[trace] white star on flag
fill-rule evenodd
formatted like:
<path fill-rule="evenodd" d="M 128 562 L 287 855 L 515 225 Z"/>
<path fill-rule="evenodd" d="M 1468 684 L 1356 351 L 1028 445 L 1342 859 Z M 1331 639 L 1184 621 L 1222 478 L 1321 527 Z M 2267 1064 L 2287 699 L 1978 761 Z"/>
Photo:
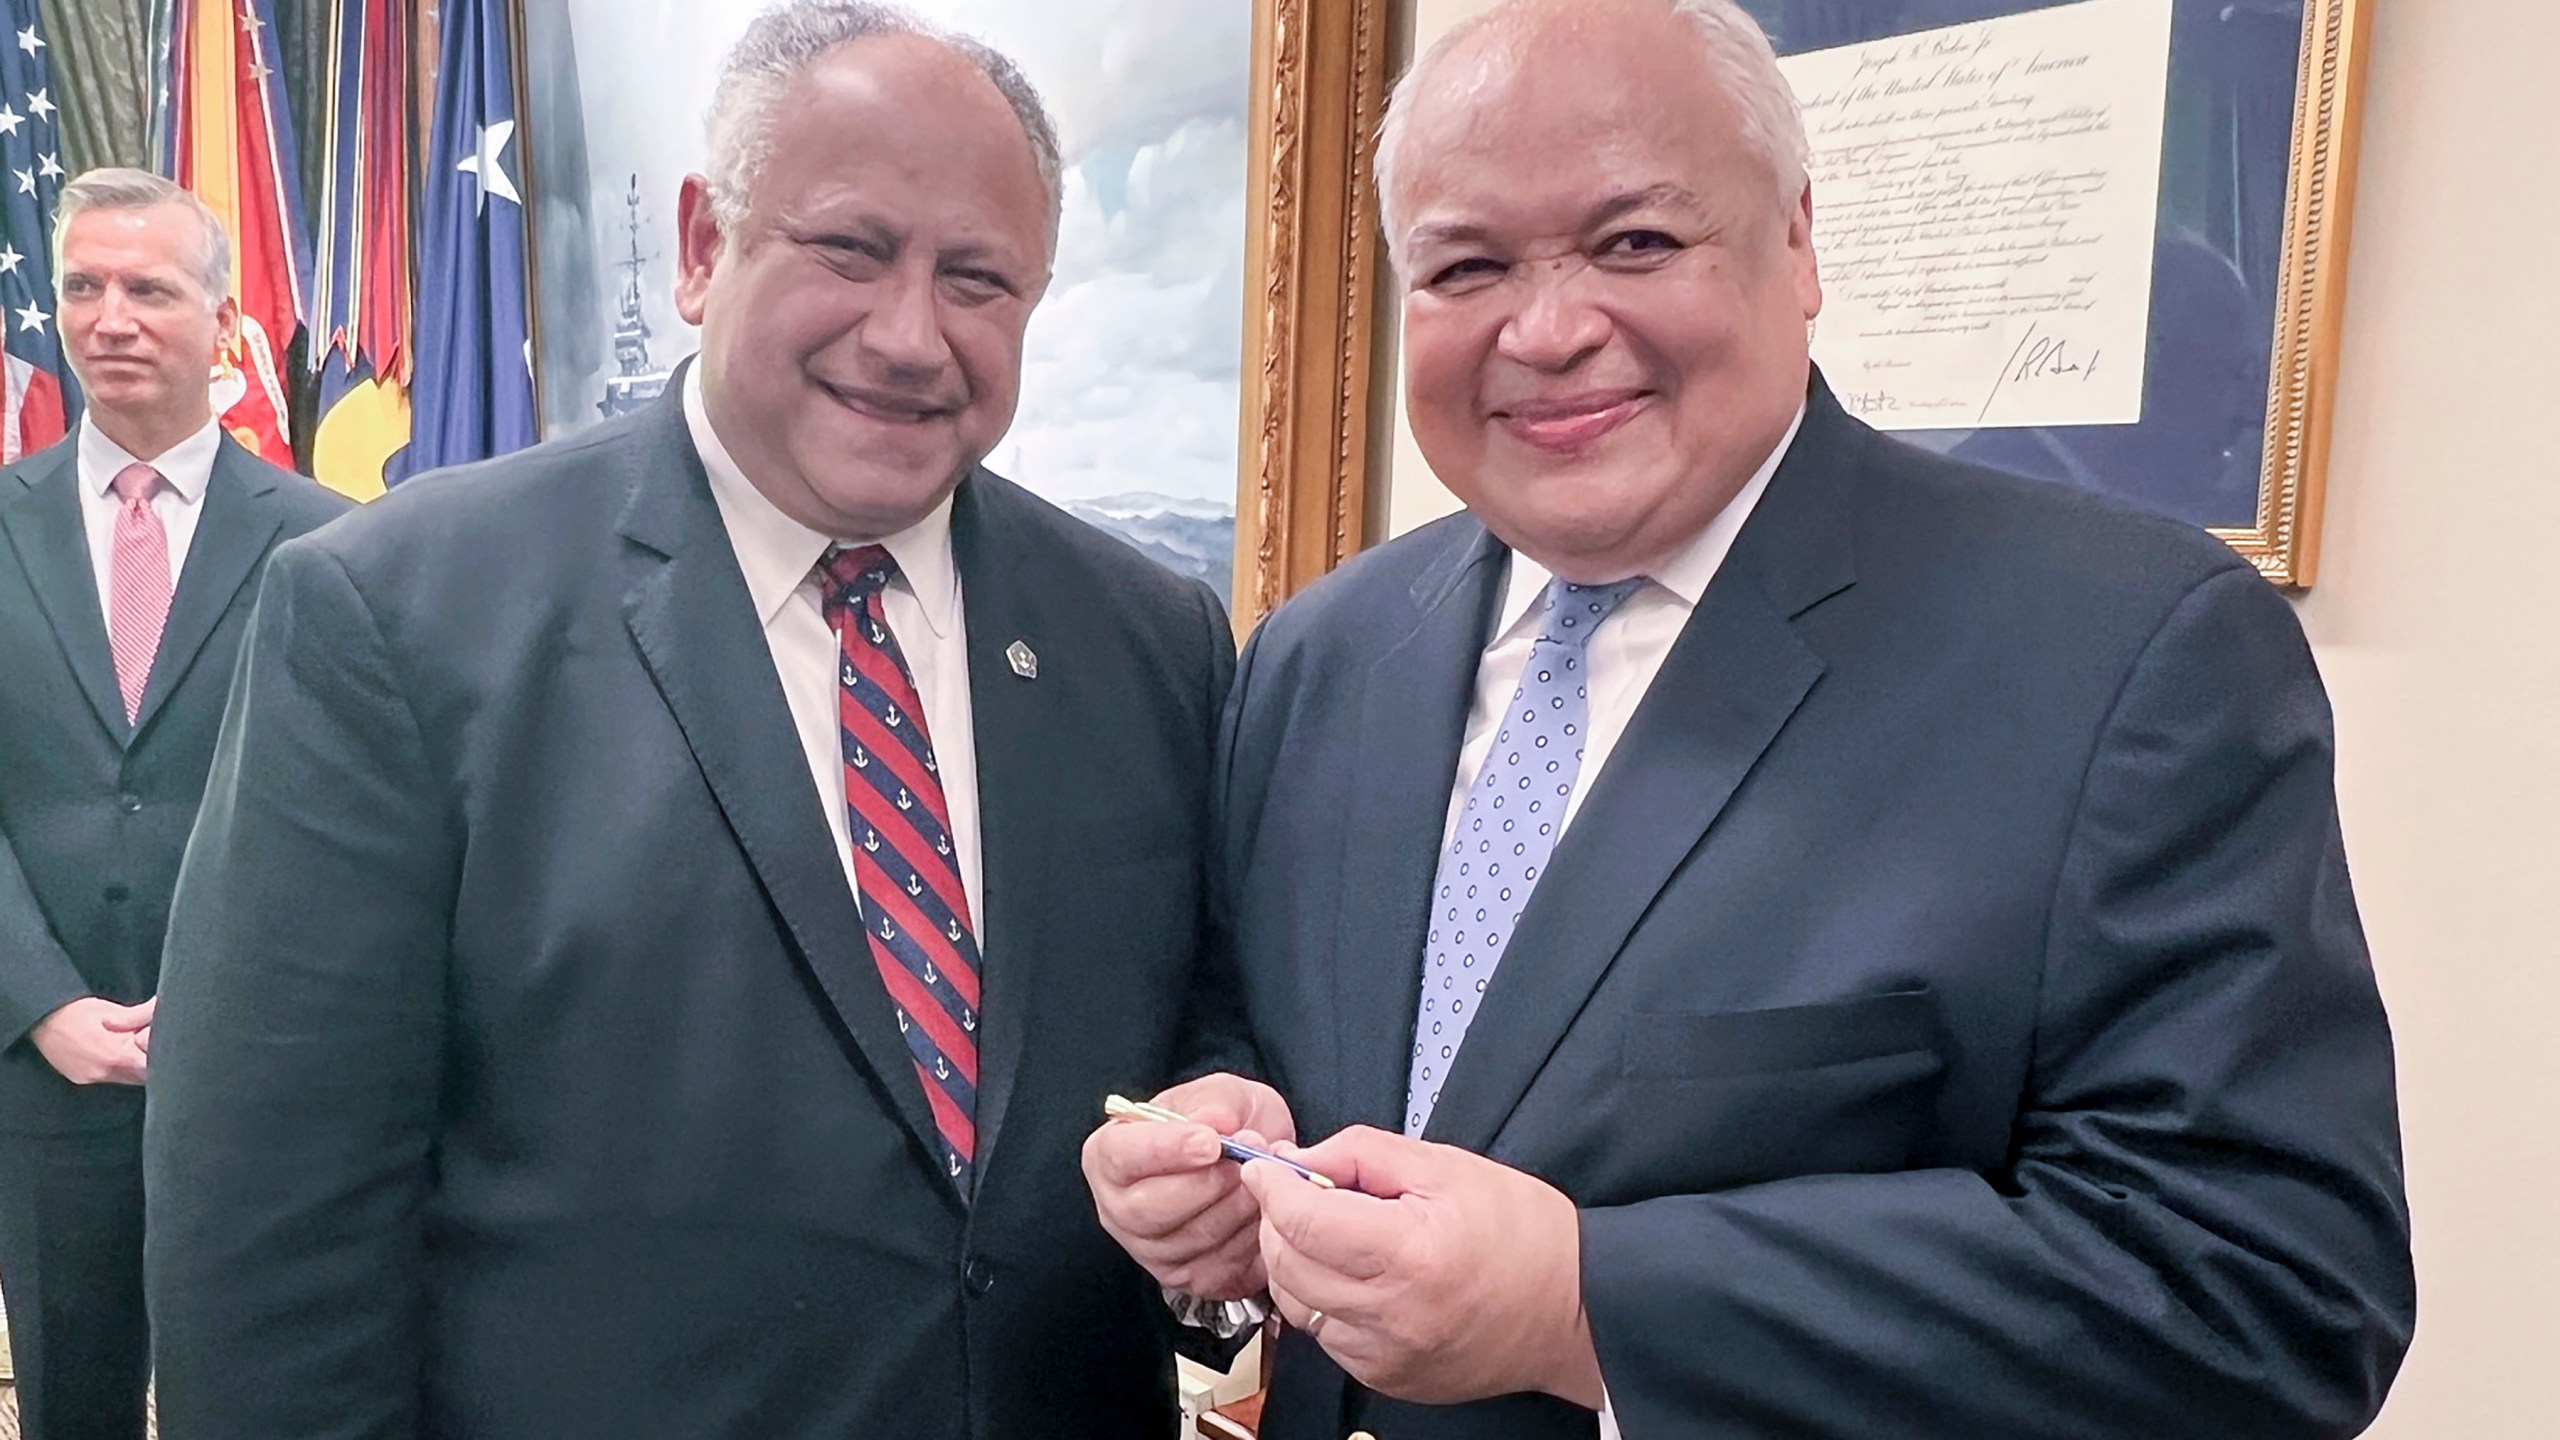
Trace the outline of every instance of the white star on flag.
<path fill-rule="evenodd" d="M 23 117 L 12 109 L 0 104 L 0 133 L 14 135 L 23 122 Z"/>
<path fill-rule="evenodd" d="M 32 25 L 18 33 L 17 42 L 20 48 L 31 56 L 47 43 L 37 36 Z"/>
<path fill-rule="evenodd" d="M 46 90 L 38 89 L 28 100 L 30 110 L 40 117 L 49 121 L 57 107 L 50 101 Z"/>
<path fill-rule="evenodd" d="M 48 178 L 58 178 L 66 172 L 58 161 L 58 157 L 52 154 L 45 154 L 41 159 L 39 173 Z"/>
<path fill-rule="evenodd" d="M 0 274 L 13 273 L 25 258 L 4 242 L 0 242 Z"/>
<path fill-rule="evenodd" d="M 516 124 L 511 119 L 480 128 L 476 153 L 463 159 L 456 168 L 460 171 L 473 174 L 480 184 L 474 213 L 484 213 L 487 197 L 492 194 L 521 205 L 522 200 L 511 179 L 504 170 L 501 157 L 512 136 Z"/>
<path fill-rule="evenodd" d="M 43 331 L 49 316 L 32 303 L 20 308 L 16 312 L 20 318 L 21 330 Z"/>
<path fill-rule="evenodd" d="M 13 172 L 19 183 L 19 192 L 25 194 L 33 194 L 35 190 L 35 176 L 31 170 L 17 170 Z"/>

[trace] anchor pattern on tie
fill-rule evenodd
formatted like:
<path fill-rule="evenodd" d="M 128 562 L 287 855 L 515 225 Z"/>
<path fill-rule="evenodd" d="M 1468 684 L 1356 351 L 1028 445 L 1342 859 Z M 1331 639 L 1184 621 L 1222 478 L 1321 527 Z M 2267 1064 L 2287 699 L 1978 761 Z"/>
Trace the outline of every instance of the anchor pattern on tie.
<path fill-rule="evenodd" d="M 897 573 L 895 562 L 881 546 L 832 551 L 818 571 L 824 610 L 839 639 L 839 720 L 852 854 L 868 944 L 918 1073 L 943 1147 L 943 1168 L 966 1192 L 974 1163 L 981 963 L 951 839 L 949 810 L 911 672 L 879 608 L 881 592 Z"/>
<path fill-rule="evenodd" d="M 1405 1133 L 1422 1134 L 1514 930 L 1554 852 L 1584 754 L 1588 724 L 1587 652 L 1593 633 L 1645 581 L 1634 578 L 1604 587 L 1551 582 L 1544 595 L 1539 634 L 1435 876 L 1432 913 L 1409 1072 Z"/>

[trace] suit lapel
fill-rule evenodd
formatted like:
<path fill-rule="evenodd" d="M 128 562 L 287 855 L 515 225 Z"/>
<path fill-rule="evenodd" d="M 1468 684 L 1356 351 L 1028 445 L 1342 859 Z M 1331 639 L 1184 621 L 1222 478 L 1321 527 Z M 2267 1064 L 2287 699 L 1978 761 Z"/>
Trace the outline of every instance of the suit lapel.
<path fill-rule="evenodd" d="M 635 546 L 624 604 L 627 627 L 737 841 L 792 938 L 801 961 L 929 1164 L 942 1150 L 913 1061 L 868 951 L 859 914 L 817 797 L 749 594 L 671 385 L 669 395 L 629 434 L 620 463 L 635 477 L 619 530 Z"/>
<path fill-rule="evenodd" d="M 270 498 L 277 482 L 226 436 L 220 440 L 195 531 L 132 730 L 136 737 L 146 730 L 263 559 L 283 521 Z"/>
<path fill-rule="evenodd" d="M 1854 583 L 1848 526 L 1856 450 L 1863 436 L 1817 382 L 1797 441 L 1666 659 L 1538 883 L 1445 1083 L 1425 1138 L 1486 1152 L 1661 889 L 1708 834 L 1734 794 L 1823 674 L 1823 662 L 1794 630 L 1793 618 Z"/>
<path fill-rule="evenodd" d="M 1337 1114 L 1344 1123 L 1369 1123 L 1391 1131 L 1401 1128 L 1432 883 L 1477 670 L 1506 571 L 1504 547 L 1479 528 L 1470 527 L 1445 562 L 1427 569 L 1411 590 L 1417 605 L 1406 630 L 1361 679 L 1359 744 L 1344 822 L 1334 967 L 1337 1038 Z"/>
<path fill-rule="evenodd" d="M 79 507 L 75 437 L 25 462 L 11 479 L 0 481 L 0 522 L 55 635 L 68 668 L 107 732 L 120 743 L 129 732 L 115 678 L 105 622 Z"/>
<path fill-rule="evenodd" d="M 1004 651 L 1017 638 L 1046 655 L 1039 546 L 1025 543 L 1007 521 L 1002 495 L 982 472 L 965 481 L 955 496 L 952 523 L 954 555 L 961 579 L 978 801 L 982 886 L 980 1082 L 976 1110 L 978 1175 L 985 1177 L 1024 1058 L 1035 990 L 1046 980 L 1065 978 L 1029 958 L 1059 950 L 1042 931 L 1044 921 L 1059 912 L 1041 893 L 1068 858 L 1047 853 L 1043 844 L 1063 831 L 1048 804 L 1059 728 L 1042 707 L 1053 692 L 1014 674 Z"/>

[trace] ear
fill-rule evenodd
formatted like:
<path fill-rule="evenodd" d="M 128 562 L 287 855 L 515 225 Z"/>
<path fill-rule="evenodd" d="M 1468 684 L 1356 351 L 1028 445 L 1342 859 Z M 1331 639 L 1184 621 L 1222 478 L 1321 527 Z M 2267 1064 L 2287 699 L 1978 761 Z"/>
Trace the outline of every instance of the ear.
<path fill-rule="evenodd" d="M 681 185 L 678 206 L 679 254 L 674 299 L 678 313 L 689 325 L 701 326 L 714 269 L 722 253 L 724 237 L 711 200 L 709 180 L 701 174 L 688 174 Z"/>
<path fill-rule="evenodd" d="M 1789 268 L 1805 319 L 1809 322 L 1818 317 L 1823 305 L 1823 295 L 1812 235 L 1812 187 L 1809 180 L 1802 193 L 1788 211 L 1785 243 Z"/>
<path fill-rule="evenodd" d="M 215 314 L 218 330 L 217 355 L 227 354 L 233 350 L 240 333 L 240 308 L 236 297 L 227 297 L 217 306 Z"/>

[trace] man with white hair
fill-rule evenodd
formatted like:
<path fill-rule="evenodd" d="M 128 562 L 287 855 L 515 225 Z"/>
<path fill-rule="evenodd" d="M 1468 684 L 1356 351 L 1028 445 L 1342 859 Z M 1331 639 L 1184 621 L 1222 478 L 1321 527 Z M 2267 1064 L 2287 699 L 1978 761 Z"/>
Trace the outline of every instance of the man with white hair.
<path fill-rule="evenodd" d="M 1764 35 L 1730 0 L 1514 0 L 1441 41 L 1397 90 L 1379 161 L 1415 438 L 1468 511 L 1362 556 L 1276 614 L 1241 659 L 1222 748 L 1219 916 L 1249 1023 L 1216 1073 L 1158 1098 L 1326 1139 L 1289 1155 L 1340 1184 L 1211 1159 L 1204 1126 L 1108 1127 L 1084 1158 L 1107 1227 L 1164 1283 L 1210 1299 L 1265 1295 L 1284 1319 L 1265 1440 L 1742 1436 L 2341 1436 L 2373 1417 L 2410 1336 L 2413 1303 L 2389 1041 L 2340 855 L 2328 706 L 2282 597 L 2208 535 L 2085 494 L 1927 456 L 1852 420 L 1808 363 L 1807 326 L 1822 304 L 1802 127 Z"/>
<path fill-rule="evenodd" d="M 73 436 L 0 472 L 0 968 L 0 1288 L 7 1300 L 21 1420 L 29 1440 L 141 1440 L 150 1356 L 143 1292 L 142 1125 L 163 929 L 264 561 L 275 544 L 326 523 L 348 504 L 313 482 L 263 463 L 219 430 L 208 380 L 237 320 L 228 236 L 195 196 L 148 172 L 100 168 L 61 188 L 54 239 L 55 313 L 29 322 L 56 324 L 87 405 Z"/>
<path fill-rule="evenodd" d="M 1168 1318 L 1156 1286 L 1105 1237 L 1076 1178 L 1076 1145 L 1106 1092 L 1165 1085 L 1200 932 L 1210 756 L 1233 653 L 1216 598 L 978 466 L 1013 418 L 1026 322 L 1048 283 L 1059 208 L 1058 145 L 1033 90 L 1004 58 L 882 5 L 792 0 L 755 20 L 728 59 L 710 114 L 708 166 L 682 184 L 677 302 L 703 346 L 660 405 L 565 442 L 409 484 L 328 534 L 279 553 L 171 925 L 146 1149 L 161 1417 L 186 1440 L 463 1436 L 492 1440 L 1168 1435 L 1176 1421 Z"/>

